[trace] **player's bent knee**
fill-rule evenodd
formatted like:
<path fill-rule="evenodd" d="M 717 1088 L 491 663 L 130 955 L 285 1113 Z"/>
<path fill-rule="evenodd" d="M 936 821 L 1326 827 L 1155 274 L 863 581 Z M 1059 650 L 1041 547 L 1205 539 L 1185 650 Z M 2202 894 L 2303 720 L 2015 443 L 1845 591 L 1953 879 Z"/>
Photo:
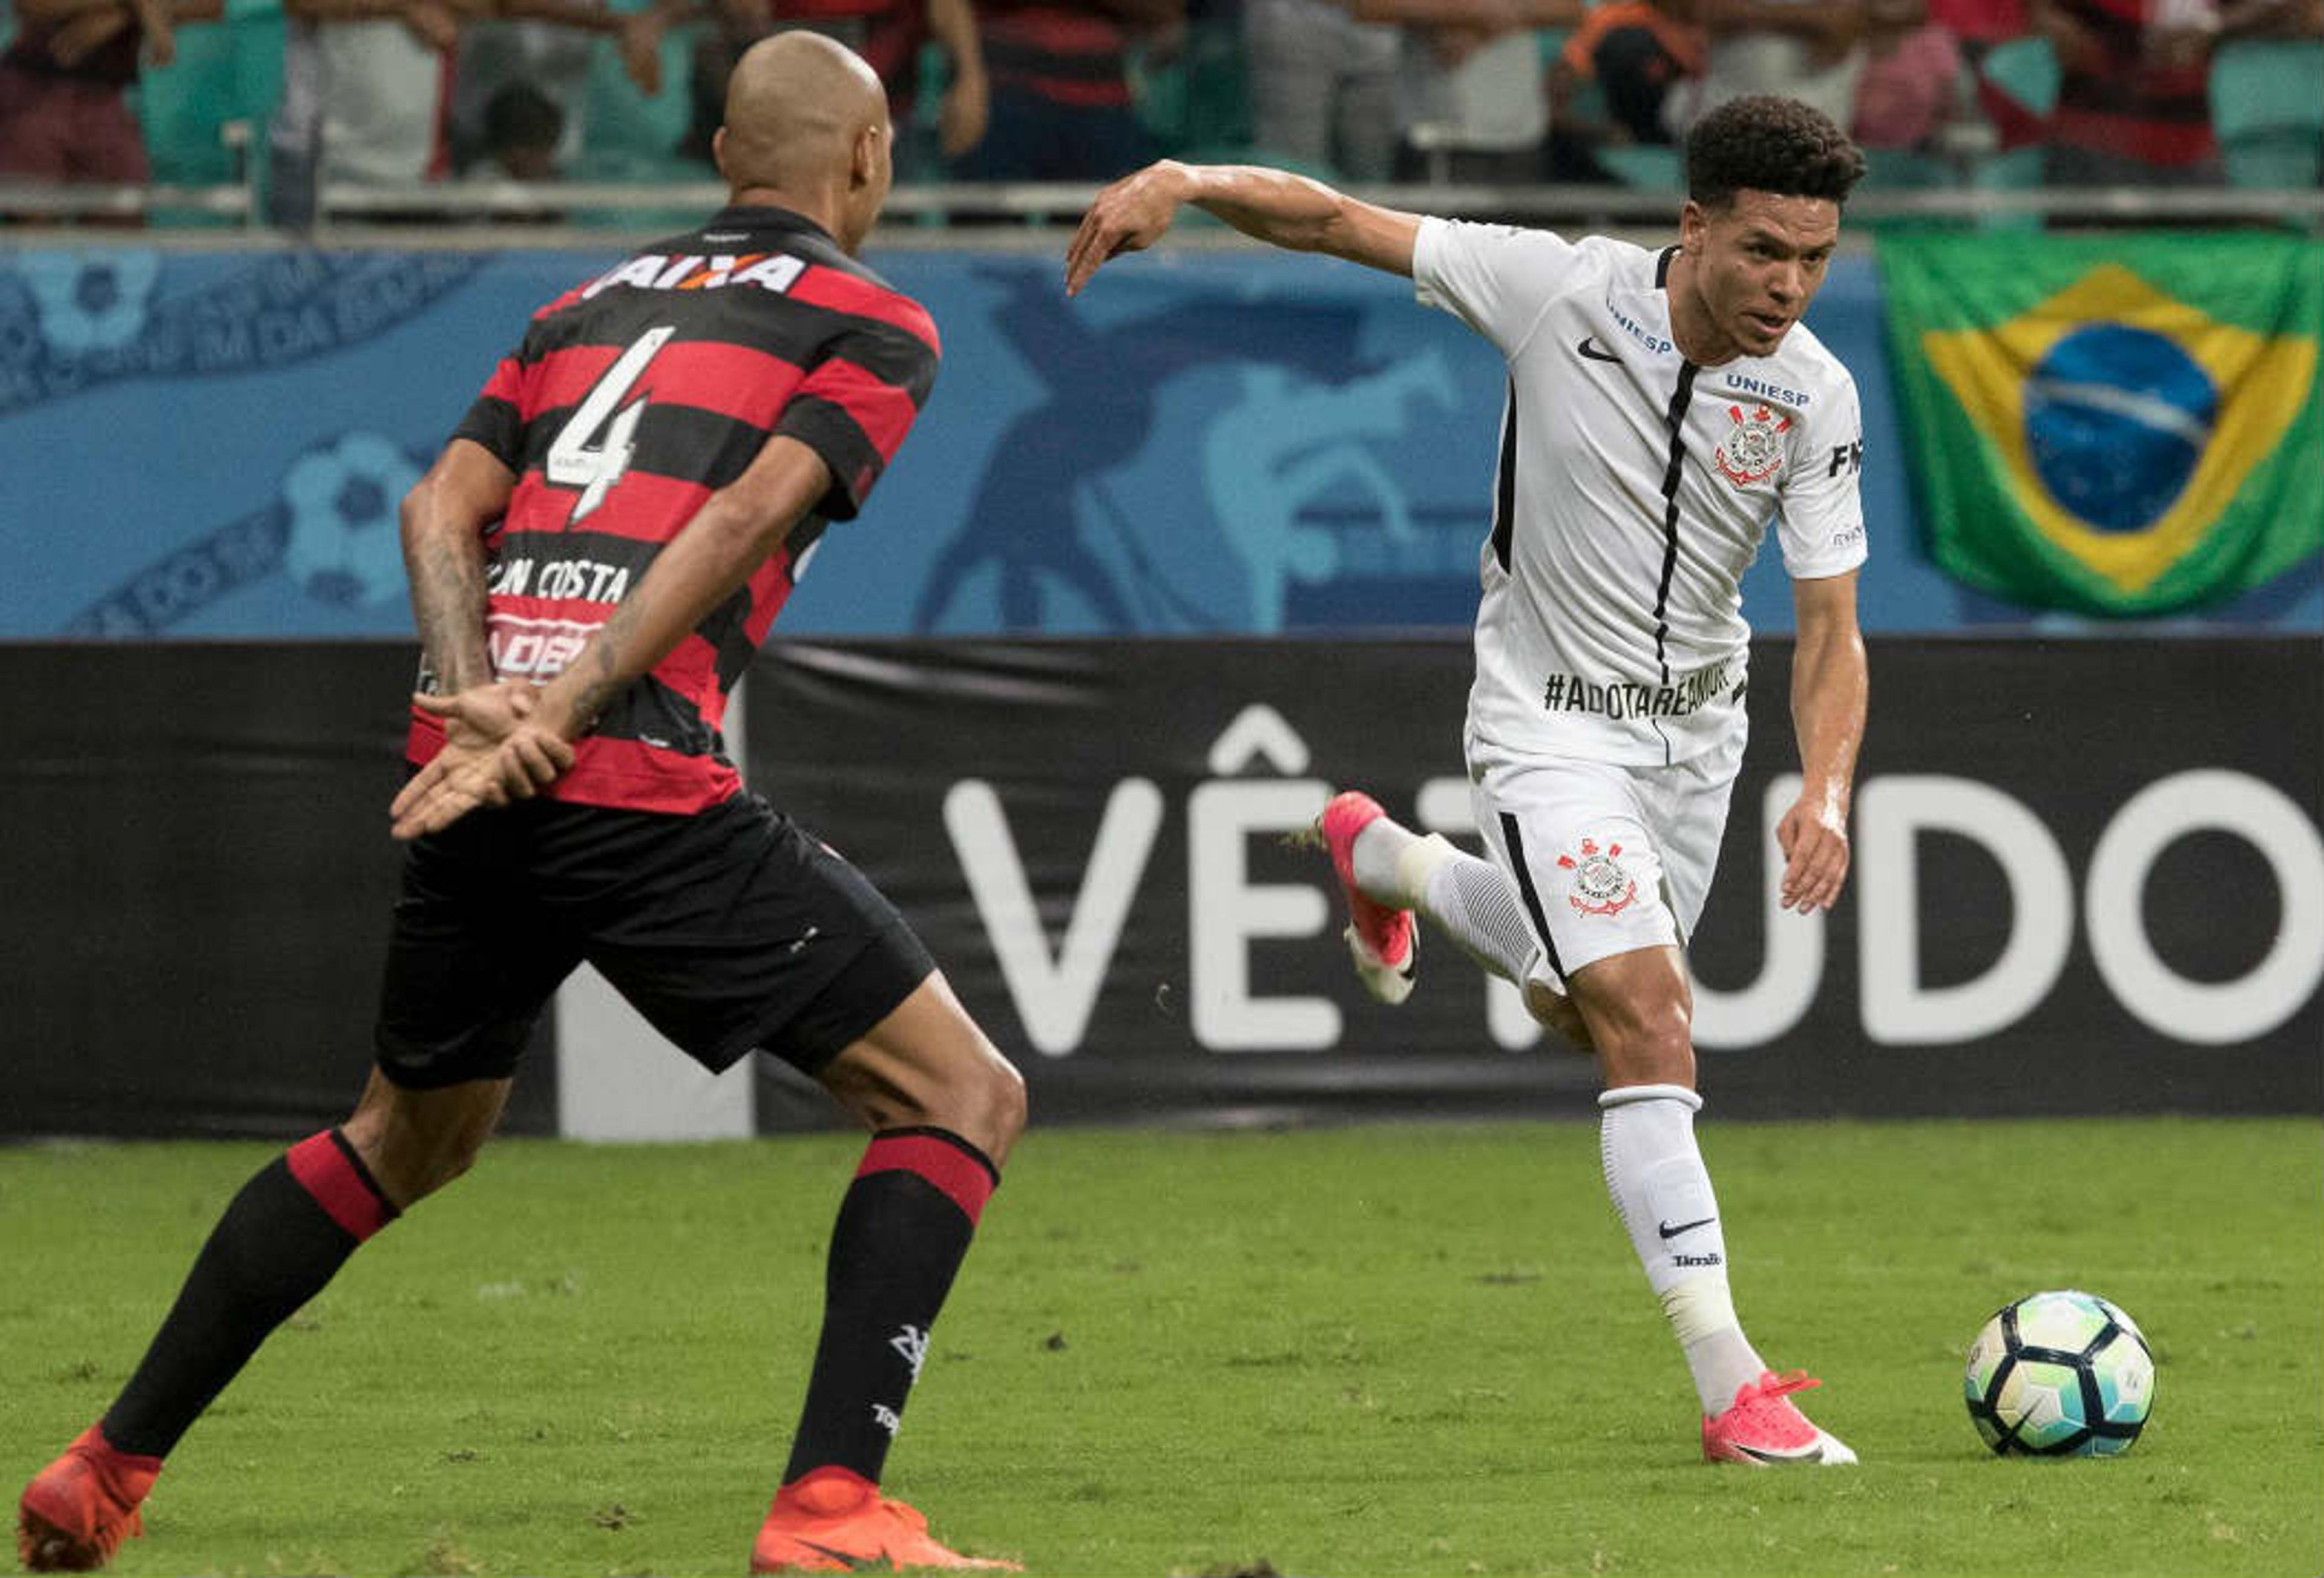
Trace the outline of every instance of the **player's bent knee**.
<path fill-rule="evenodd" d="M 360 1103 L 341 1130 L 381 1188 L 400 1209 L 406 1209 L 460 1177 L 473 1167 L 496 1124 L 511 1083 L 507 1080 L 475 1081 L 438 1090 L 406 1090 L 375 1073 Z"/>
<path fill-rule="evenodd" d="M 1024 1129 L 1028 1103 L 1022 1076 L 982 1032 L 939 974 L 931 975 L 868 1034 L 844 1049 L 818 1076 L 833 1095 L 868 1127 L 877 1130 L 910 1126 L 941 1127 L 976 1145 L 998 1165 Z"/>
<path fill-rule="evenodd" d="M 1528 982 L 1524 989 L 1524 1001 L 1532 1018 L 1562 1039 L 1567 1048 L 1585 1055 L 1596 1049 L 1588 1024 L 1572 999 L 1537 982 Z"/>

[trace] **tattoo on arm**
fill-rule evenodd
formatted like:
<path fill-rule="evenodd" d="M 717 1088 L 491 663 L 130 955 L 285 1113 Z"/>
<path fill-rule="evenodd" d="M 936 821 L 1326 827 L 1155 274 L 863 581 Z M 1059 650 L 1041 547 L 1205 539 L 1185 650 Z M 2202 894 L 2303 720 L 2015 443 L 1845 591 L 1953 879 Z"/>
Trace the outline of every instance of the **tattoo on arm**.
<path fill-rule="evenodd" d="M 438 537 L 430 540 L 414 558 L 412 594 L 416 622 L 429 665 L 447 691 L 455 691 L 491 679 L 491 662 L 484 632 L 486 600 L 481 541 L 473 539 L 447 540 Z"/>
<path fill-rule="evenodd" d="M 624 598 L 596 633 L 587 651 L 588 671 L 582 676 L 572 703 L 573 737 L 577 738 L 590 730 L 607 704 L 632 681 L 622 674 L 625 653 L 630 650 L 632 629 L 644 616 L 642 611 L 649 600 L 639 595 L 640 588 Z"/>

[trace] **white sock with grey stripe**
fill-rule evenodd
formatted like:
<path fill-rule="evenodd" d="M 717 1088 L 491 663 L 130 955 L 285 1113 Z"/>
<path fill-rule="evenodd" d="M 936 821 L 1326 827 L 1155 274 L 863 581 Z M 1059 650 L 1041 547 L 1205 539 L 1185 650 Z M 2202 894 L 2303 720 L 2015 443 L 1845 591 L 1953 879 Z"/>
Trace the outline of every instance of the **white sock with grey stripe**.
<path fill-rule="evenodd" d="M 1692 1119 L 1702 1103 L 1699 1095 L 1682 1085 L 1651 1084 L 1610 1089 L 1601 1094 L 1601 1158 L 1609 1193 L 1683 1352 L 1704 1413 L 1715 1417 L 1732 1405 L 1737 1389 L 1757 1380 L 1766 1367 L 1741 1331 L 1732 1304 L 1726 1271 L 1726 1253 L 1716 1200 L 1693 1134 Z"/>
<path fill-rule="evenodd" d="M 1418 836 L 1383 816 L 1364 828 L 1351 848 L 1351 865 L 1359 886 L 1374 900 L 1416 910 L 1446 935 L 1483 969 L 1521 985 L 1541 948 L 1524 914 L 1516 884 L 1497 864 L 1462 852 L 1440 835 Z"/>

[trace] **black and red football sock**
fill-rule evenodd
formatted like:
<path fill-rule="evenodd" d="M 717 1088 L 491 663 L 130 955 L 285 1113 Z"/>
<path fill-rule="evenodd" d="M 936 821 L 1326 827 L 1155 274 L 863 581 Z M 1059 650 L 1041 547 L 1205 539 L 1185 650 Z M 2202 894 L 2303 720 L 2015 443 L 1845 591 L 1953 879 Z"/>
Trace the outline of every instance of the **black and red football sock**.
<path fill-rule="evenodd" d="M 195 1261 L 177 1300 L 127 1386 L 101 1421 L 104 1437 L 119 1452 L 163 1457 L 276 1327 L 320 1291 L 356 1248 L 398 1215 L 341 1131 L 335 1128 L 304 1140 L 255 1174 L 231 1202 Z"/>
<path fill-rule="evenodd" d="M 803 1414 L 784 1481 L 788 1484 L 813 1470 L 836 1466 L 876 1483 L 927 1351 L 929 1333 L 999 1177 L 998 1169 L 977 1146 L 941 1128 L 919 1127 L 887 1130 L 874 1136 L 839 1210 L 830 1246 L 823 1324 Z"/>

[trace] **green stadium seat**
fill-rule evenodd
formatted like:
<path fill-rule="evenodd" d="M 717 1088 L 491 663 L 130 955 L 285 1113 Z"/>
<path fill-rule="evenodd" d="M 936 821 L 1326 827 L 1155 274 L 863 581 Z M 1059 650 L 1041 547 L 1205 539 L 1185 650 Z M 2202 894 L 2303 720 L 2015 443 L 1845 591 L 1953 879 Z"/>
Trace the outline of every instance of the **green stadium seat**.
<path fill-rule="evenodd" d="M 665 32 L 660 49 L 662 85 L 659 95 L 646 96 L 629 78 L 611 41 L 602 41 L 592 52 L 581 115 L 581 150 L 571 175 L 577 180 L 605 181 L 715 179 L 707 167 L 681 158 L 675 152 L 688 126 L 688 79 L 695 29 L 684 26 Z"/>
<path fill-rule="evenodd" d="M 2055 106 L 2061 73 L 2053 47 L 2045 36 L 2029 35 L 1997 43 L 1986 53 L 1978 69 L 1985 81 L 2037 117 L 2047 116 Z"/>
<path fill-rule="evenodd" d="M 245 179 L 243 159 L 255 156 L 281 89 L 284 28 L 278 0 L 230 0 L 220 22 L 189 23 L 177 31 L 177 57 L 170 68 L 146 73 L 132 92 L 156 183 L 167 185 L 219 185 Z M 218 223 L 189 214 L 158 212 L 152 217 L 160 224 Z M 226 131 L 238 125 L 248 139 L 248 153 L 227 144 Z"/>
<path fill-rule="evenodd" d="M 2213 122 L 2230 185 L 2252 189 L 2313 188 L 2324 159 L 2324 41 L 2233 40 L 2218 48 L 2212 63 L 2209 89 Z"/>
<path fill-rule="evenodd" d="M 1133 51 L 1130 70 L 1138 118 L 1167 152 L 1176 157 L 1204 147 L 1247 146 L 1251 136 L 1247 63 L 1239 21 L 1208 20 L 1190 23 L 1174 53 L 1162 58 L 1145 51 Z"/>
<path fill-rule="evenodd" d="M 1638 190 L 1677 193 L 1683 188 L 1681 150 L 1674 146 L 1655 144 L 1608 144 L 1593 150 L 1597 161 L 1627 187 Z"/>

